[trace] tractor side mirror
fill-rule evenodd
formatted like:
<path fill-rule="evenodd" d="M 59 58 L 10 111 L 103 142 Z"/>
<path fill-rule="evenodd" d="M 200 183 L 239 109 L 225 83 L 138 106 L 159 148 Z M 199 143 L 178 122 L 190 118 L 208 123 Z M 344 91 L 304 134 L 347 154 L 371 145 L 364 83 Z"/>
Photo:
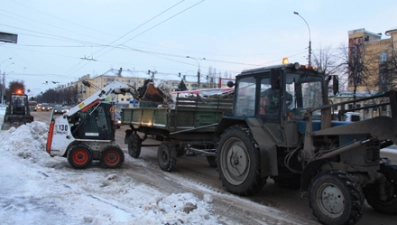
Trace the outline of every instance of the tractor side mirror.
<path fill-rule="evenodd" d="M 332 77 L 333 81 L 333 94 L 336 95 L 339 91 L 339 79 L 337 75 L 333 75 Z"/>
<path fill-rule="evenodd" d="M 228 81 L 227 84 L 228 87 L 233 88 L 231 87 L 235 86 L 235 83 L 232 81 Z"/>
<path fill-rule="evenodd" d="M 280 83 L 280 71 L 281 73 L 280 69 L 271 69 L 270 80 L 271 78 L 271 89 L 279 89 L 281 88 Z"/>

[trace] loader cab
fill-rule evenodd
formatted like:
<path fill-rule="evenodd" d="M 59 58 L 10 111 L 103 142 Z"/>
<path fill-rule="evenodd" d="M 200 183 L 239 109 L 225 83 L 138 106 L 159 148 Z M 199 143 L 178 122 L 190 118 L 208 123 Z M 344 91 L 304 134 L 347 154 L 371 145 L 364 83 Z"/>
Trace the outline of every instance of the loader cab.
<path fill-rule="evenodd" d="M 98 105 L 91 108 L 85 111 L 80 111 L 69 117 L 69 121 L 72 125 L 71 129 L 72 131 L 72 135 L 77 139 L 85 139 L 108 140 L 114 140 L 115 136 L 115 131 L 113 127 L 113 122 L 111 116 L 111 104 L 105 103 L 99 103 Z"/>

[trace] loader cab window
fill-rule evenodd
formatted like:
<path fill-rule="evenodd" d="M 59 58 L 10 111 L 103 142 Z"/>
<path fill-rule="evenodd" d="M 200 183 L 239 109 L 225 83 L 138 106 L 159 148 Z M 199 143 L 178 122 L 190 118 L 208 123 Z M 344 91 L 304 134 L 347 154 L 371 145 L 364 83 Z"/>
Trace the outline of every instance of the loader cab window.
<path fill-rule="evenodd" d="M 79 124 L 82 123 L 81 125 L 76 124 L 77 131 L 76 132 L 79 138 L 88 139 L 93 139 L 110 140 L 114 139 L 114 135 L 113 122 L 110 115 L 110 104 L 101 104 L 97 107 L 93 107 L 85 112 L 78 112 L 78 115 L 76 115 Z"/>
<path fill-rule="evenodd" d="M 236 88 L 236 104 L 234 108 L 234 112 L 235 116 L 254 116 L 255 114 L 255 101 L 256 85 L 256 81 L 255 77 L 246 77 L 240 79 Z"/>

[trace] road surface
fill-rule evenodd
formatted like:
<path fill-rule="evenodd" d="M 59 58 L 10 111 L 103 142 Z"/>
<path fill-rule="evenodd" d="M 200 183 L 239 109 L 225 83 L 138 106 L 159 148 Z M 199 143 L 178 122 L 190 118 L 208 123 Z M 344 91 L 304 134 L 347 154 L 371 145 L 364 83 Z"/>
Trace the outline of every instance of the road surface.
<path fill-rule="evenodd" d="M 237 223 L 244 224 L 290 224 L 278 218 L 286 218 L 295 222 L 291 224 L 318 224 L 310 209 L 308 199 L 300 197 L 300 190 L 292 190 L 278 187 L 270 178 L 261 192 L 252 197 L 241 197 L 230 194 L 223 188 L 216 169 L 209 166 L 204 156 L 186 156 L 178 158 L 175 170 L 172 172 L 164 172 L 158 167 L 157 160 L 157 147 L 142 147 L 141 155 L 138 159 L 134 159 L 132 164 L 125 163 L 120 171 L 124 175 L 133 177 L 141 182 L 171 191 L 179 192 L 182 188 L 199 195 L 202 190 L 211 190 L 214 197 L 214 213 L 230 218 Z M 377 213 L 367 203 L 363 216 L 358 225 L 387 225 L 397 224 L 397 215 L 388 215 Z M 116 140 L 125 153 L 126 157 L 131 158 L 127 153 L 127 146 L 124 142 L 124 138 L 126 126 L 122 126 L 121 128 L 116 130 Z M 49 112 L 33 112 L 36 121 L 49 122 Z M 397 151 L 397 147 L 394 146 L 382 151 L 382 155 L 390 156 L 395 164 L 397 164 L 396 155 L 392 151 Z M 137 175 L 137 164 L 141 162 L 145 162 L 146 167 L 138 167 L 139 175 Z M 159 144 L 160 142 L 150 139 L 147 144 Z M 269 210 L 275 209 L 273 216 L 269 216 Z"/>

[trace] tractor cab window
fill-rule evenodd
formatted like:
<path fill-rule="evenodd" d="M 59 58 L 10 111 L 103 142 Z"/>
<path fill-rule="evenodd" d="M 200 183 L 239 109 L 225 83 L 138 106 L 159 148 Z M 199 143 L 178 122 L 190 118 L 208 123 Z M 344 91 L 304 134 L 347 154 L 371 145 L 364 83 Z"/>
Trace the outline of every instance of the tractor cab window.
<path fill-rule="evenodd" d="M 15 102 L 15 103 L 17 107 L 21 107 L 25 106 L 24 97 L 22 96 L 12 96 L 13 100 L 11 101 Z"/>
<path fill-rule="evenodd" d="M 239 80 L 238 85 L 235 92 L 237 94 L 236 99 L 236 103 L 234 108 L 234 112 L 235 116 L 254 116 L 255 114 L 255 103 L 256 83 L 256 79 L 253 77 L 246 77 Z"/>
<path fill-rule="evenodd" d="M 303 118 L 303 115 L 308 108 L 314 108 L 322 106 L 323 102 L 323 85 L 323 81 L 320 77 L 298 74 L 292 74 L 290 73 L 286 75 L 286 91 L 292 96 L 290 105 L 287 104 L 287 108 L 290 112 L 294 112 L 295 118 Z M 313 117 L 321 112 L 317 110 L 313 113 Z"/>

